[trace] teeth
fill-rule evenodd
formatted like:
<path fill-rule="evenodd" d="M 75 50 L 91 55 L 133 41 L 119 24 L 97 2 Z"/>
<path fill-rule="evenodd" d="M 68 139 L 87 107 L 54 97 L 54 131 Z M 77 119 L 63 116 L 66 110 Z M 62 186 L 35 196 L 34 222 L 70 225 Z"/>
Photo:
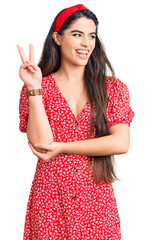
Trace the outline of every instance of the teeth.
<path fill-rule="evenodd" d="M 77 53 L 82 54 L 88 54 L 88 51 L 81 50 L 77 50 Z"/>

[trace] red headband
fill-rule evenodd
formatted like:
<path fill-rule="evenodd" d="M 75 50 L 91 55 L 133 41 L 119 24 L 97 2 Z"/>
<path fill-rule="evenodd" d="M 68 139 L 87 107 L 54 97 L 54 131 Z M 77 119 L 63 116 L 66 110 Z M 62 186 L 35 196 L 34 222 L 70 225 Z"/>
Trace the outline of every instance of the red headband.
<path fill-rule="evenodd" d="M 58 17 L 55 22 L 54 28 L 54 32 L 58 32 L 61 27 L 68 17 L 74 13 L 81 10 L 86 9 L 89 11 L 91 11 L 82 4 L 77 4 L 79 5 L 72 6 L 66 9 L 62 12 L 61 13 Z"/>

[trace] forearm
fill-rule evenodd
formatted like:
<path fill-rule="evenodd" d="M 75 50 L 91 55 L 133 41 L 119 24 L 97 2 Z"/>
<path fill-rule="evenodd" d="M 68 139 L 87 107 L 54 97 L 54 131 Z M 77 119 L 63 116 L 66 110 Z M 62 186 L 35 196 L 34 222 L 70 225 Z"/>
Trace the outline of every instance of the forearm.
<path fill-rule="evenodd" d="M 27 135 L 28 139 L 32 144 L 39 143 L 43 143 L 47 144 L 53 141 L 53 136 L 51 128 L 45 110 L 42 100 L 42 95 L 37 95 L 35 96 L 30 96 L 29 99 L 29 114 L 27 128 Z"/>
<path fill-rule="evenodd" d="M 112 155 L 126 153 L 128 150 L 128 146 L 130 146 L 126 143 L 124 143 L 124 139 L 122 139 L 116 136 L 112 135 L 110 135 L 106 136 L 97 138 L 84 140 L 72 142 L 63 143 L 63 153 L 70 154 L 80 155 L 91 156 L 99 156 Z"/>

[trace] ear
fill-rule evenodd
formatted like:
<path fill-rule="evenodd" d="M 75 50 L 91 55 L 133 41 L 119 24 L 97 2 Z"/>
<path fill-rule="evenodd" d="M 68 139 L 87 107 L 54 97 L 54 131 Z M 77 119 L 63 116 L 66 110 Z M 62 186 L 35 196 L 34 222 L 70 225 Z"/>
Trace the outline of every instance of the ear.
<path fill-rule="evenodd" d="M 57 45 L 60 45 L 60 37 L 58 33 L 59 32 L 53 32 L 52 37 L 54 41 Z"/>

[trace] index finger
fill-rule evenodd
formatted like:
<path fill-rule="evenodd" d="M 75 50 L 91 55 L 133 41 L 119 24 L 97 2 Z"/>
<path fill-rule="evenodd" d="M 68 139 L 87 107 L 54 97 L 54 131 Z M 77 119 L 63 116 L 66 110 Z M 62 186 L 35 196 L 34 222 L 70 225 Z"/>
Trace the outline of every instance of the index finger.
<path fill-rule="evenodd" d="M 18 44 L 17 46 L 18 50 L 23 63 L 26 63 L 28 61 L 22 49 Z"/>
<path fill-rule="evenodd" d="M 30 49 L 29 60 L 32 62 L 34 62 L 34 48 L 32 44 L 30 44 Z"/>

